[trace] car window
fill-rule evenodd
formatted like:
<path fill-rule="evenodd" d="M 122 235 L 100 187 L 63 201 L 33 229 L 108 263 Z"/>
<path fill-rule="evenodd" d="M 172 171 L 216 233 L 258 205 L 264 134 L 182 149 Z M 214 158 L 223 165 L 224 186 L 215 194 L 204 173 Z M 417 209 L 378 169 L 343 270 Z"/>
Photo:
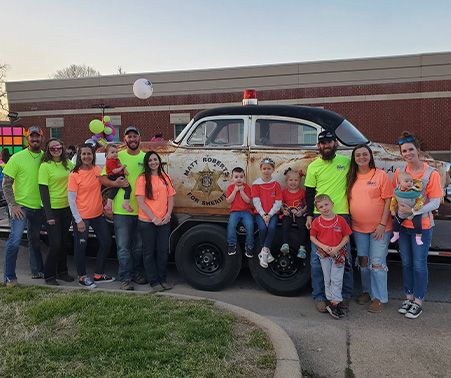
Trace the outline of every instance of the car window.
<path fill-rule="evenodd" d="M 244 128 L 244 121 L 241 119 L 222 119 L 218 120 L 208 120 L 200 123 L 196 128 L 188 139 L 188 145 L 195 146 L 240 146 L 243 144 Z"/>
<path fill-rule="evenodd" d="M 312 146 L 316 145 L 317 137 L 317 131 L 314 127 L 300 123 L 290 121 L 262 119 L 257 119 L 255 125 L 255 144 L 265 146 L 263 145 L 300 146 Z"/>

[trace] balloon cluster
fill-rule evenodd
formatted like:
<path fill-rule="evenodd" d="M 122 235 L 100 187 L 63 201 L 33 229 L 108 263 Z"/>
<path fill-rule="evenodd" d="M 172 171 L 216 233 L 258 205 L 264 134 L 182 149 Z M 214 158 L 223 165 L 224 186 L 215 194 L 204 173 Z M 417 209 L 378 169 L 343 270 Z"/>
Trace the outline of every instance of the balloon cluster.
<path fill-rule="evenodd" d="M 91 121 L 89 125 L 90 130 L 94 135 L 90 138 L 95 142 L 104 145 L 110 142 L 113 142 L 116 131 L 114 127 L 112 127 L 111 120 L 110 116 L 105 116 L 100 120 L 96 119 Z"/>

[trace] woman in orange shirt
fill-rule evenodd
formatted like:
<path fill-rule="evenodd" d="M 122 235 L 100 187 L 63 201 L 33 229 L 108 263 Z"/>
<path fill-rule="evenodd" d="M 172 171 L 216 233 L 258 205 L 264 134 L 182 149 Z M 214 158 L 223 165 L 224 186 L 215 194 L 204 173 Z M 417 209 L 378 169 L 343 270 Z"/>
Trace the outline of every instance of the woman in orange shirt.
<path fill-rule="evenodd" d="M 419 157 L 420 149 L 420 143 L 414 135 L 408 132 L 403 132 L 398 143 L 401 155 L 407 164 L 406 168 L 397 168 L 393 180 L 393 187 L 396 187 L 398 173 L 403 170 L 411 174 L 413 178 L 421 180 L 423 188 L 423 196 L 426 202 L 421 209 L 415 210 L 407 204 L 398 203 L 398 212 L 404 214 L 406 218 L 422 214 L 422 233 L 421 237 L 422 245 L 417 245 L 415 231 L 411 219 L 405 219 L 401 226 L 398 243 L 402 262 L 403 279 L 406 299 L 397 311 L 411 319 L 417 318 L 422 312 L 422 305 L 427 287 L 428 279 L 427 257 L 432 238 L 433 222 L 432 211 L 439 207 L 442 194 L 439 172 L 421 161 Z"/>
<path fill-rule="evenodd" d="M 101 185 L 99 179 L 102 169 L 95 165 L 95 153 L 93 148 L 88 144 L 83 144 L 79 146 L 75 167 L 69 175 L 68 188 L 67 187 L 69 203 L 73 217 L 74 247 L 74 254 L 79 280 L 79 285 L 86 288 L 96 288 L 96 283 L 111 282 L 116 278 L 108 276 L 104 273 L 106 261 L 110 251 L 112 240 L 108 225 L 103 214 L 103 208 L 101 192 Z M 93 281 L 86 275 L 85 252 L 88 238 L 89 226 L 93 228 L 99 243 L 99 249 L 97 256 L 96 268 Z"/>
<path fill-rule="evenodd" d="M 371 304 L 368 309 L 369 312 L 381 312 L 388 301 L 386 257 L 388 253 L 388 247 L 392 226 L 389 208 L 393 192 L 392 186 L 388 175 L 382 170 L 376 169 L 372 151 L 367 145 L 362 144 L 355 147 L 352 153 L 350 167 L 347 177 L 347 195 L 350 205 L 351 225 L 359 259 L 363 294 L 357 298 L 357 303 L 362 305 L 372 300 Z"/>
<path fill-rule="evenodd" d="M 170 177 L 164 171 L 162 165 L 160 156 L 154 151 L 148 151 L 144 158 L 144 173 L 138 177 L 135 187 L 135 193 L 139 207 L 138 224 L 138 229 L 141 234 L 143 245 L 143 258 L 144 266 L 152 291 L 157 292 L 172 289 L 172 285 L 166 282 L 166 270 L 169 251 L 170 220 L 173 207 L 173 197 L 175 193 Z"/>

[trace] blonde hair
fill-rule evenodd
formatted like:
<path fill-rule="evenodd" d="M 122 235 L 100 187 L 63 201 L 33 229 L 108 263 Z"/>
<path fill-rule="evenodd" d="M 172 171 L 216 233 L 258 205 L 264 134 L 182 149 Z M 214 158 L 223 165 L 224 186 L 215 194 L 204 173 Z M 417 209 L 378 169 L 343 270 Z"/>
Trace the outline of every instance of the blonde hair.
<path fill-rule="evenodd" d="M 402 171 L 398 172 L 397 180 L 398 184 L 400 180 L 409 179 L 413 179 L 413 176 L 409 173 L 405 171 Z"/>
<path fill-rule="evenodd" d="M 299 171 L 294 170 L 290 169 L 288 170 L 287 171 L 285 175 L 285 183 L 287 183 L 288 178 L 290 174 L 296 176 L 298 179 L 300 184 L 301 179 L 301 175 L 300 175 Z"/>
<path fill-rule="evenodd" d="M 327 200 L 331 202 L 332 202 L 331 198 L 326 194 L 320 194 L 315 197 L 314 204 L 316 208 L 317 206 L 317 204 L 323 201 Z"/>
<path fill-rule="evenodd" d="M 106 157 L 107 155 L 112 148 L 115 148 L 117 151 L 118 147 L 116 144 L 107 144 L 105 148 L 105 153 Z"/>

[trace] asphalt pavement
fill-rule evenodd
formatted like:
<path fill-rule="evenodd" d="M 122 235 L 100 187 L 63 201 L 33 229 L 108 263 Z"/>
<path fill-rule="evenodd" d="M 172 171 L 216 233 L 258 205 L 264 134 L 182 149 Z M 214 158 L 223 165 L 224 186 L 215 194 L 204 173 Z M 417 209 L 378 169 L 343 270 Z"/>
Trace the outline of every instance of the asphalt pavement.
<path fill-rule="evenodd" d="M 451 377 L 451 265 L 431 264 L 429 268 L 430 278 L 423 314 L 417 320 L 410 320 L 396 312 L 403 298 L 402 280 L 399 262 L 390 262 L 389 267 L 389 303 L 381 314 L 367 313 L 367 305 L 363 306 L 356 304 L 353 297 L 345 319 L 335 320 L 327 314 L 318 313 L 308 291 L 297 297 L 277 297 L 258 287 L 247 270 L 243 270 L 233 284 L 221 291 L 215 292 L 200 291 L 192 288 L 179 276 L 174 265 L 168 267 L 168 281 L 175 284 L 172 293 L 208 298 L 231 304 L 256 313 L 271 320 L 283 328 L 291 338 L 298 353 L 304 375 L 317 378 L 322 377 L 350 377 L 350 371 L 357 377 Z M 17 268 L 18 282 L 27 285 L 32 284 L 45 285 L 44 280 L 32 280 L 30 276 L 27 247 L 24 240 L 20 249 Z M 3 277 L 4 256 L 6 240 L 0 238 L 0 271 Z M 117 274 L 117 260 L 109 259 L 106 273 L 112 275 Z M 98 289 L 109 290 L 117 290 L 120 286 L 119 282 L 100 284 Z M 76 275 L 72 256 L 68 256 L 69 273 Z M 93 275 L 94 259 L 87 259 L 88 274 Z M 355 296 L 360 294 L 358 272 L 356 272 Z M 148 285 L 134 285 L 139 292 L 149 291 Z M 70 283 L 61 282 L 61 286 L 78 287 L 77 283 Z M 47 247 L 42 243 L 44 254 Z"/>

